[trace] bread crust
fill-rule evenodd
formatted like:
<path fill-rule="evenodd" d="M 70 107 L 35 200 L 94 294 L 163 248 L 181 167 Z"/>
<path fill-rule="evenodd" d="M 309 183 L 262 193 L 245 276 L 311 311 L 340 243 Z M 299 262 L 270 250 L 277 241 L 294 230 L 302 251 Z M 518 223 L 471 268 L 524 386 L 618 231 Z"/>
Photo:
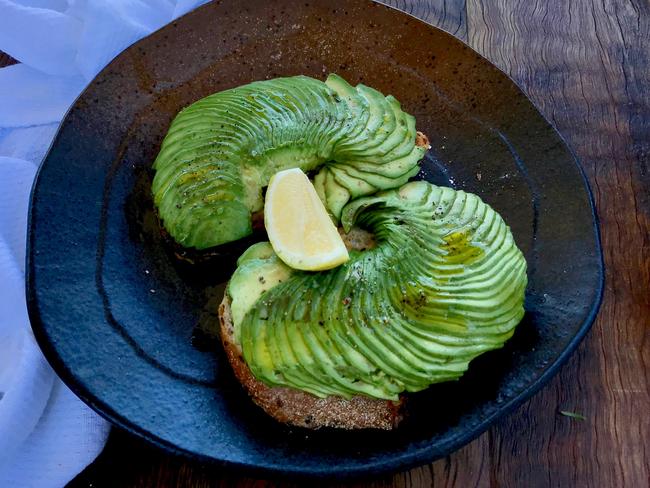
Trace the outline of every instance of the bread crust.
<path fill-rule="evenodd" d="M 237 379 L 247 391 L 253 401 L 269 415 L 279 421 L 291 425 L 312 429 L 318 429 L 324 427 L 346 429 L 374 429 L 391 430 L 398 426 L 403 417 L 405 400 L 402 396 L 399 401 L 381 400 L 363 396 L 355 396 L 350 399 L 332 396 L 325 398 L 319 398 L 307 392 L 287 387 L 271 387 L 256 379 L 243 358 L 241 348 L 235 341 L 230 306 L 230 297 L 226 294 L 219 307 L 221 340 L 229 362 Z"/>

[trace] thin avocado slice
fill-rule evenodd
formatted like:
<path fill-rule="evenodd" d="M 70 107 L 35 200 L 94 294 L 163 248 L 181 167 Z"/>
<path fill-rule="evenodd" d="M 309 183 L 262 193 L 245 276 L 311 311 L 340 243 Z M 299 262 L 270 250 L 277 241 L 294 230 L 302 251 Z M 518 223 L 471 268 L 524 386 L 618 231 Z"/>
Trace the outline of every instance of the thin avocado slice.
<path fill-rule="evenodd" d="M 324 179 L 324 184 L 327 206 L 330 212 L 337 221 L 340 217 L 342 209 L 350 200 L 351 196 L 350 192 L 344 187 L 338 183 L 329 168 L 326 168 L 322 170 L 325 174 Z"/>
<path fill-rule="evenodd" d="M 376 192 L 377 188 L 363 179 L 352 177 L 343 169 L 335 166 L 329 166 L 328 169 L 333 178 L 336 183 L 347 190 L 352 198 Z"/>
<path fill-rule="evenodd" d="M 417 164 L 403 174 L 393 178 L 384 176 L 379 174 L 361 171 L 355 168 L 354 165 L 343 165 L 333 164 L 328 167 L 332 170 L 338 169 L 345 172 L 349 178 L 357 179 L 365 182 L 378 190 L 383 190 L 393 188 L 395 183 L 398 182 L 402 185 L 418 173 L 420 169 Z"/>
<path fill-rule="evenodd" d="M 367 101 L 369 115 L 366 126 L 358 136 L 348 142 L 340 142 L 334 150 L 333 159 L 338 160 L 346 160 L 354 157 L 355 155 L 371 153 L 371 149 L 379 145 L 388 137 L 389 133 L 388 129 L 395 126 L 394 116 L 384 96 L 379 92 L 364 85 L 359 84 L 357 88 L 358 95 Z"/>

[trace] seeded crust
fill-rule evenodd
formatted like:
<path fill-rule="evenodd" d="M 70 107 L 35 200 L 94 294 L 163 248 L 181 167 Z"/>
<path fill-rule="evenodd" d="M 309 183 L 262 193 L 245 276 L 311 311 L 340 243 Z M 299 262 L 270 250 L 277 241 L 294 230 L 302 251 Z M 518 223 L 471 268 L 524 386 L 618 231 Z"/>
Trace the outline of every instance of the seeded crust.
<path fill-rule="evenodd" d="M 363 396 L 355 396 L 349 400 L 339 397 L 320 398 L 303 391 L 287 387 L 270 387 L 255 378 L 243 358 L 240 346 L 234 341 L 234 331 L 230 309 L 230 297 L 226 294 L 219 308 L 219 317 L 221 325 L 221 339 L 228 359 L 238 380 L 247 391 L 253 401 L 272 417 L 281 422 L 292 425 L 313 429 L 328 427 L 346 429 L 377 429 L 390 430 L 396 427 L 403 418 L 404 397 L 397 402 L 375 399 Z"/>

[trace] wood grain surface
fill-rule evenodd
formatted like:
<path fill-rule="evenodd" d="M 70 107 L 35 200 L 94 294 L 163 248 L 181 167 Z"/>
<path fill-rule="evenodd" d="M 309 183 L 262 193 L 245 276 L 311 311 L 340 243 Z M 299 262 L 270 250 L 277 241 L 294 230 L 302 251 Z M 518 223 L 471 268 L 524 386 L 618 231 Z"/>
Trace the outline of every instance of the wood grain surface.
<path fill-rule="evenodd" d="M 510 75 L 561 132 L 582 163 L 594 192 L 601 224 L 606 266 L 606 290 L 603 305 L 592 331 L 551 383 L 522 407 L 466 447 L 433 464 L 353 486 L 391 487 L 418 486 L 462 487 L 485 486 L 524 487 L 650 487 L 650 47 L 650 2 L 643 0 L 392 0 L 386 2 L 455 34 Z M 73 487 L 123 486 L 127 487 L 290 486 L 271 482 L 224 475 L 217 468 L 198 465 L 163 453 L 115 429 L 102 455 L 69 485 Z M 579 412 L 585 420 L 560 415 L 560 411 Z"/>

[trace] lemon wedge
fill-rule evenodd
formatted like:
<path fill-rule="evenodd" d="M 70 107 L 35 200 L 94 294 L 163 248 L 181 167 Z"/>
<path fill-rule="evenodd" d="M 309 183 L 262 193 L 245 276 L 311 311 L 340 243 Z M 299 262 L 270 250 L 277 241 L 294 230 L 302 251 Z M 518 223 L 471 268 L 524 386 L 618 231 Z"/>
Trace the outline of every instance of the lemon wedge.
<path fill-rule="evenodd" d="M 281 260 L 294 269 L 314 271 L 331 269 L 349 260 L 349 256 L 344 243 L 311 182 L 301 169 L 293 168 L 278 172 L 270 179 L 265 198 L 264 219 L 268 237 L 275 252 Z"/>

